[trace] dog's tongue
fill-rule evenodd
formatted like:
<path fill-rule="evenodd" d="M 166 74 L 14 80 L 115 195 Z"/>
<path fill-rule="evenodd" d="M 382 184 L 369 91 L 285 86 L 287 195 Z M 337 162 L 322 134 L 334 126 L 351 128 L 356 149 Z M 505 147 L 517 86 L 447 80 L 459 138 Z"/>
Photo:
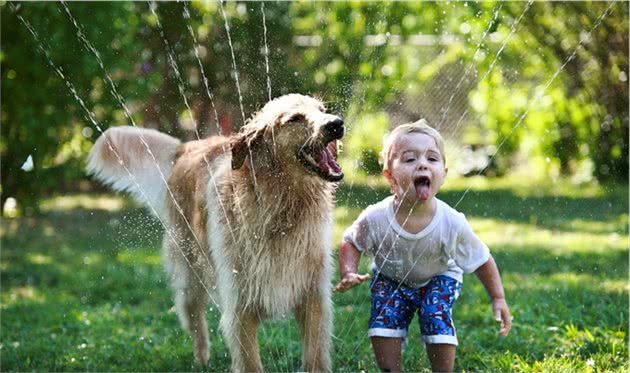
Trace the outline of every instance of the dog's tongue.
<path fill-rule="evenodd" d="M 335 160 L 333 155 L 329 147 L 327 145 L 321 153 L 318 165 L 321 170 L 329 174 L 331 170 L 337 174 L 341 172 L 341 170 L 339 166 Z"/>
<path fill-rule="evenodd" d="M 418 199 L 424 202 L 428 200 L 430 193 L 430 187 L 428 183 L 424 183 L 420 182 L 415 184 L 416 194 Z"/>

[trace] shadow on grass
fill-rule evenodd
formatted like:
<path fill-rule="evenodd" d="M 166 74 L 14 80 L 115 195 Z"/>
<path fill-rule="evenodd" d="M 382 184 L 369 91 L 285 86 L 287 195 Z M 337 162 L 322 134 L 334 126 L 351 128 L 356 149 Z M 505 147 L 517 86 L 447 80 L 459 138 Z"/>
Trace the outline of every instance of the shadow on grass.
<path fill-rule="evenodd" d="M 218 306 L 211 304 L 208 313 L 212 362 L 206 369 L 193 364 L 192 347 L 187 333 L 182 330 L 174 310 L 171 290 L 160 261 L 161 224 L 143 209 L 128 209 L 117 212 L 89 211 L 80 208 L 48 213 L 41 216 L 7 221 L 2 230 L 2 295 L 0 338 L 3 344 L 3 371 L 199 371 L 229 371 L 230 357 L 220 332 Z M 266 365 L 273 371 L 299 371 L 301 358 L 300 339 L 294 322 L 289 333 L 286 323 L 265 323 L 261 334 L 261 354 Z"/>
<path fill-rule="evenodd" d="M 130 295 L 138 289 L 139 281 L 145 286 L 154 286 L 156 281 L 163 281 L 162 270 L 159 264 L 159 251 L 161 235 L 159 224 L 144 211 L 140 209 L 125 210 L 119 212 L 87 211 L 80 208 L 61 212 L 50 213 L 40 217 L 6 221 L 2 238 L 2 271 L 0 275 L 4 291 L 20 286 L 51 288 L 60 287 L 66 292 L 84 299 L 112 300 L 120 291 Z M 122 277 L 122 273 L 131 274 Z"/>
<path fill-rule="evenodd" d="M 507 273 L 551 275 L 561 272 L 571 272 L 590 276 L 599 280 L 604 279 L 623 280 L 628 278 L 628 267 L 627 263 L 628 255 L 628 250 L 611 250 L 606 252 L 588 253 L 571 251 L 560 255 L 552 253 L 544 245 L 505 245 L 493 251 L 493 255 L 502 270 Z"/>
<path fill-rule="evenodd" d="M 573 198 L 561 196 L 519 196 L 509 189 L 494 189 L 481 191 L 470 190 L 464 197 L 465 190 L 452 190 L 440 192 L 438 197 L 449 205 L 454 207 L 458 203 L 456 209 L 472 217 L 491 218 L 519 223 L 532 224 L 551 229 L 564 230 L 571 230 L 571 221 L 580 220 L 589 222 L 616 221 L 622 214 L 627 214 L 628 202 L 627 193 L 616 192 L 599 197 L 579 197 Z M 337 192 L 337 202 L 339 206 L 358 208 L 362 209 L 381 200 L 389 195 L 389 190 L 384 187 L 377 188 L 356 184 L 352 185 L 341 184 Z M 624 231 L 619 233 L 629 233 L 626 224 Z M 581 231 L 589 227 L 580 227 Z"/>
<path fill-rule="evenodd" d="M 172 299 L 159 259 L 162 227 L 143 209 L 130 209 L 114 212 L 74 209 L 52 212 L 40 217 L 4 221 L 2 229 L 2 314 L 0 334 L 3 342 L 3 370 L 78 371 L 187 371 L 199 369 L 192 365 L 192 350 L 188 336 L 180 328 L 175 314 L 171 311 Z M 462 338 L 456 367 L 473 371 L 506 369 L 489 358 L 507 351 L 532 365 L 556 353 L 560 343 L 572 343 L 567 337 L 555 335 L 549 328 L 567 325 L 623 332 L 623 340 L 627 346 L 628 291 L 603 286 L 605 281 L 622 282 L 628 275 L 627 250 L 593 253 L 569 251 L 558 255 L 553 253 L 551 241 L 539 245 L 501 246 L 494 253 L 504 273 L 504 281 L 517 321 L 510 338 L 498 340 L 484 289 L 473 276 L 467 276 L 464 292 L 457 305 L 456 319 Z M 626 213 L 627 197 L 570 198 L 562 197 L 521 197 L 508 190 L 469 192 L 458 208 L 470 216 L 494 218 L 530 224 L 536 215 L 536 224 L 555 229 L 568 229 L 573 220 L 592 222 L 614 220 Z M 333 295 L 335 308 L 334 371 L 377 370 L 365 330 L 370 304 L 368 286 L 360 286 L 347 293 Z M 264 325 L 262 355 L 265 366 L 287 371 L 299 369 L 301 351 L 295 323 L 275 322 Z M 355 186 L 341 186 L 337 195 L 339 206 L 362 208 L 387 196 L 389 190 Z M 229 370 L 229 356 L 217 328 L 218 312 L 210 312 L 212 370 Z M 414 321 L 405 355 L 405 369 L 418 371 L 428 366 L 418 339 L 417 325 Z M 460 200 L 463 190 L 441 193 L 440 198 L 452 204 Z M 594 353 L 606 354 L 609 344 L 594 347 Z M 621 367 L 625 360 L 612 357 L 612 368 Z M 620 351 L 627 357 L 627 348 Z"/>
<path fill-rule="evenodd" d="M 590 354 L 608 355 L 612 368 L 620 368 L 626 365 L 628 333 L 628 295 L 624 290 L 608 291 L 602 289 L 600 281 L 584 276 L 577 281 L 566 279 L 575 273 L 563 273 L 553 277 L 542 275 L 510 275 L 504 277 L 508 299 L 515 321 L 509 337 L 503 338 L 497 337 L 498 325 L 492 318 L 489 297 L 475 276 L 466 276 L 462 293 L 455 306 L 454 317 L 460 342 L 457 358 L 457 370 L 478 371 L 504 371 L 508 369 L 492 361 L 489 356 L 509 353 L 532 365 L 551 356 L 563 354 L 562 346 L 576 344 L 571 337 L 564 335 L 565 326 L 573 326 L 588 333 L 599 329 L 616 341 L 602 341 L 601 345 L 594 347 Z M 369 291 L 366 285 L 342 294 L 334 294 L 335 311 L 335 334 L 340 337 L 335 346 L 337 356 L 346 356 L 345 360 L 337 360 L 337 366 L 345 368 L 372 361 L 373 357 L 366 334 L 370 305 Z M 417 371 L 428 366 L 423 346 L 419 342 L 417 318 L 411 324 L 407 338 L 409 342 L 404 353 L 410 360 L 405 366 L 409 371 Z M 617 343 L 617 351 L 608 349 L 612 343 Z"/>

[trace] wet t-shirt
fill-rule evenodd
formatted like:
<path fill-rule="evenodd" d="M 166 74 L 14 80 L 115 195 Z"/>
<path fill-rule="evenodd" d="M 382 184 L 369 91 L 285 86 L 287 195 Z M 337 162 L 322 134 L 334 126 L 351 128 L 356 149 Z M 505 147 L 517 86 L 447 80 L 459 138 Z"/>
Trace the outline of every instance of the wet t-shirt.
<path fill-rule="evenodd" d="M 344 232 L 343 240 L 352 244 L 361 252 L 373 257 L 373 268 L 390 278 L 404 283 L 408 286 L 419 287 L 427 284 L 432 277 L 440 274 L 448 276 L 462 282 L 462 274 L 473 272 L 488 260 L 490 256 L 489 249 L 475 234 L 463 214 L 436 198 L 437 206 L 433 219 L 423 230 L 415 234 L 405 231 L 395 219 L 394 197 L 390 196 L 364 210 L 353 224 Z"/>

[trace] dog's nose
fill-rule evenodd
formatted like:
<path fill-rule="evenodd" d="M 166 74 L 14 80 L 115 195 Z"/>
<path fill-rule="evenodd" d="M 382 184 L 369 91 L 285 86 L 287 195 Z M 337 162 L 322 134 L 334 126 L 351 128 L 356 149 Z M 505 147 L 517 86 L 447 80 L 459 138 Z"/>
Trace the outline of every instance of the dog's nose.
<path fill-rule="evenodd" d="M 325 135 L 332 139 L 341 139 L 344 134 L 344 123 L 341 118 L 337 118 L 330 121 L 323 126 L 323 130 Z"/>

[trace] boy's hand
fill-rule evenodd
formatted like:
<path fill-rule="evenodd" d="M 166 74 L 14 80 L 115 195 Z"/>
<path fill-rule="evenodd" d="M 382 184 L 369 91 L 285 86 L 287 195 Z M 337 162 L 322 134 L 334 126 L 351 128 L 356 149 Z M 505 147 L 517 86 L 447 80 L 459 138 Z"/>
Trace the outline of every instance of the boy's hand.
<path fill-rule="evenodd" d="M 344 292 L 350 289 L 355 286 L 360 284 L 370 279 L 370 274 L 360 275 L 357 273 L 346 273 L 341 280 L 335 287 L 332 292 Z"/>
<path fill-rule="evenodd" d="M 500 328 L 499 334 L 504 336 L 508 335 L 511 328 L 512 323 L 512 319 L 509 308 L 504 298 L 496 298 L 492 300 L 492 305 L 494 317 L 496 321 L 501 323 Z"/>

